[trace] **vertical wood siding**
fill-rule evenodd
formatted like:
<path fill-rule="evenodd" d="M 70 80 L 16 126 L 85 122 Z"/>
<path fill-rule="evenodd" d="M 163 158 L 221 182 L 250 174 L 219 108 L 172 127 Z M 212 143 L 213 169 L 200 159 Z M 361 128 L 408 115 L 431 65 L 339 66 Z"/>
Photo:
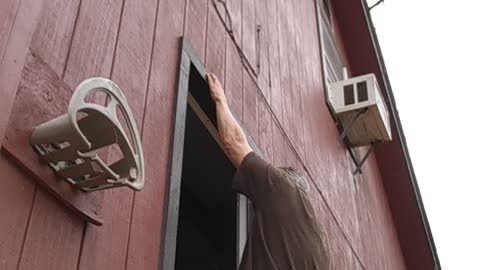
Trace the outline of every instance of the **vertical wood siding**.
<path fill-rule="evenodd" d="M 165 193 L 169 164 L 172 122 L 181 36 L 185 36 L 208 70 L 215 72 L 223 83 L 230 106 L 268 159 L 278 166 L 287 165 L 304 172 L 311 184 L 311 196 L 317 216 L 323 225 L 331 261 L 331 269 L 404 269 L 402 257 L 375 157 L 368 159 L 362 176 L 352 176 L 353 165 L 344 147 L 336 144 L 338 132 L 325 104 L 316 7 L 314 0 L 227 0 L 226 5 L 231 16 L 231 26 L 236 40 L 257 75 L 244 68 L 234 42 L 221 22 L 228 17 L 220 4 L 220 18 L 214 7 L 214 0 L 71 0 L 46 0 L 40 10 L 40 1 L 35 1 L 40 15 L 30 21 L 31 31 L 13 31 L 29 8 L 26 4 L 33 0 L 10 0 L 0 3 L 0 72 L 1 94 L 10 98 L 5 104 L 11 106 L 18 82 L 4 80 L 1 72 L 14 72 L 19 81 L 24 60 L 19 63 L 8 63 L 4 61 L 13 48 L 23 42 L 28 50 L 18 57 L 26 59 L 28 51 L 43 62 L 72 89 L 83 79 L 93 76 L 110 77 L 123 89 L 128 99 L 141 132 L 145 158 L 146 184 L 143 191 L 135 192 L 125 189 L 116 189 L 99 192 L 104 198 L 102 214 L 105 220 L 103 227 L 95 227 L 82 221 L 26 176 L 5 157 L 0 155 L 0 174 L 5 188 L 0 190 L 0 216 L 5 217 L 0 220 L 0 269 L 157 269 L 161 245 Z M 0 116 L 0 136 L 9 118 Z M 9 112 L 2 99 L 0 113 Z M 2 93 L 4 85 L 10 86 L 8 94 Z M 111 159 L 116 153 L 108 153 Z M 257 33 L 258 24 L 262 29 Z"/>

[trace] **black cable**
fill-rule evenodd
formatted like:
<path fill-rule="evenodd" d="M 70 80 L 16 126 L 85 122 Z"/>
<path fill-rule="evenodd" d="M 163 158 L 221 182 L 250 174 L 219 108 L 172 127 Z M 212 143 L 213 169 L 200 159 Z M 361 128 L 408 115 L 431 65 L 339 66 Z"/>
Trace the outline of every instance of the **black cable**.
<path fill-rule="evenodd" d="M 371 10 L 381 3 L 385 1 L 384 0 L 380 0 L 378 1 L 370 7 L 368 8 L 369 12 Z"/>
<path fill-rule="evenodd" d="M 235 37 L 235 33 L 233 32 L 232 21 L 230 13 L 226 5 L 225 1 L 221 0 L 212 0 L 216 12 L 228 34 L 232 40 L 236 50 L 240 57 L 242 64 L 250 74 L 257 78 L 258 75 L 257 70 L 251 65 L 243 51 L 237 41 Z M 221 14 L 219 8 L 216 2 L 220 3 L 225 11 L 226 17 L 226 22 L 225 20 Z"/>

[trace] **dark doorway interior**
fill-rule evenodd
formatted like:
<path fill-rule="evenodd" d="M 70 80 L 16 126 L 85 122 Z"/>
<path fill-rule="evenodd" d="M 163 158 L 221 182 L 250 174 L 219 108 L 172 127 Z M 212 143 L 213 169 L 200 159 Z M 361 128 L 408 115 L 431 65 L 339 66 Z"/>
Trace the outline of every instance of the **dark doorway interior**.
<path fill-rule="evenodd" d="M 222 149 L 201 120 L 205 121 L 205 115 L 198 115 L 189 104 L 187 109 L 183 158 L 178 226 L 176 245 L 175 270 L 194 269 L 221 269 L 232 270 L 236 269 L 237 253 L 237 195 L 231 188 L 231 181 L 235 170 Z M 197 72 L 191 72 L 189 80 L 189 90 L 210 118 L 212 111 L 211 104 L 207 104 L 208 91 L 205 87 L 205 82 Z"/>

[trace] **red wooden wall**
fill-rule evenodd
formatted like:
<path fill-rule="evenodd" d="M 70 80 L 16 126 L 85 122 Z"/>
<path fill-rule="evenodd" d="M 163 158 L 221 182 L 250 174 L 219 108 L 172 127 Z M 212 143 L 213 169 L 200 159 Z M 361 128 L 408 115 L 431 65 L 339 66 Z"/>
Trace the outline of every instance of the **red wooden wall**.
<path fill-rule="evenodd" d="M 106 223 L 101 227 L 86 224 L 41 188 L 2 154 L 0 158 L 0 269 L 157 269 L 161 243 L 164 193 L 168 170 L 173 108 L 181 36 L 185 36 L 208 69 L 216 73 L 224 84 L 231 107 L 268 158 L 277 165 L 290 165 L 303 171 L 312 183 L 311 197 L 315 204 L 318 217 L 324 226 L 333 269 L 405 269 L 402 255 L 375 157 L 369 159 L 361 176 L 352 176 L 353 164 L 344 146 L 336 144 L 338 132 L 325 104 L 316 12 L 314 0 L 228 0 L 227 5 L 232 21 L 233 33 L 246 58 L 243 62 L 214 7 L 213 0 L 8 0 L 0 2 L 0 139 L 4 133 L 25 62 L 32 57 L 43 62 L 48 72 L 52 72 L 72 89 L 85 78 L 93 76 L 111 77 L 126 93 L 141 132 L 146 163 L 146 184 L 143 191 L 135 193 L 125 188 L 103 191 L 104 201 L 102 213 Z M 252 66 L 256 76 L 247 70 L 242 63 Z M 220 9 L 221 17 L 226 18 L 225 10 Z M 257 35 L 257 25 L 262 26 Z"/>

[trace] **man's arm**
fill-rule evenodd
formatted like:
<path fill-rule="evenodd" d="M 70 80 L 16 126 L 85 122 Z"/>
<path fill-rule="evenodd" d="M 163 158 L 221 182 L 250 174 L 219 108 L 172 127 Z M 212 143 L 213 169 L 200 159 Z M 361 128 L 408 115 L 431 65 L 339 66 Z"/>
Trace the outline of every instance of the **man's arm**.
<path fill-rule="evenodd" d="M 243 130 L 233 116 L 229 108 L 224 91 L 217 77 L 212 72 L 207 74 L 209 84 L 210 94 L 216 108 L 217 125 L 220 137 L 224 145 L 225 150 L 228 157 L 235 167 L 238 168 L 246 155 L 252 151 L 252 149 L 249 144 Z"/>

